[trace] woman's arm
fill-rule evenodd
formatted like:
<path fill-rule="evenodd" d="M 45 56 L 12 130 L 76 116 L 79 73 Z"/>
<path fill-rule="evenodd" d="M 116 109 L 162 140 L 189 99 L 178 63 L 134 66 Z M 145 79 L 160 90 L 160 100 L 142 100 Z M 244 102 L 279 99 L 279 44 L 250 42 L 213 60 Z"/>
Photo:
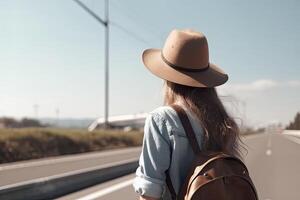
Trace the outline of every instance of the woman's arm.
<path fill-rule="evenodd" d="M 139 166 L 136 171 L 136 176 L 134 180 L 133 185 L 135 190 L 140 196 L 140 200 L 159 200 L 161 197 L 165 188 L 165 181 L 166 177 L 165 172 L 169 168 L 170 162 L 170 147 L 169 132 L 167 124 L 165 120 L 162 116 L 157 113 L 152 113 L 147 116 L 145 123 L 143 145 L 142 150 L 139 161 Z"/>

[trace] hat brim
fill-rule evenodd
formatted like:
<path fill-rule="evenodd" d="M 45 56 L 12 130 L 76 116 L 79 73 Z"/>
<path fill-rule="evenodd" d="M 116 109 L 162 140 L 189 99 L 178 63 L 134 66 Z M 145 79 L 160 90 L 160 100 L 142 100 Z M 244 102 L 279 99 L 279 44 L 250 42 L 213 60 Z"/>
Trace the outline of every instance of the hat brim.
<path fill-rule="evenodd" d="M 215 87 L 224 84 L 228 79 L 228 75 L 220 68 L 214 64 L 210 63 L 208 69 L 204 71 L 196 72 L 188 72 L 180 70 L 175 69 L 170 66 L 163 61 L 161 57 L 161 49 L 148 49 L 143 52 L 142 59 L 145 66 L 155 75 L 165 80 L 184 85 L 195 87 Z"/>

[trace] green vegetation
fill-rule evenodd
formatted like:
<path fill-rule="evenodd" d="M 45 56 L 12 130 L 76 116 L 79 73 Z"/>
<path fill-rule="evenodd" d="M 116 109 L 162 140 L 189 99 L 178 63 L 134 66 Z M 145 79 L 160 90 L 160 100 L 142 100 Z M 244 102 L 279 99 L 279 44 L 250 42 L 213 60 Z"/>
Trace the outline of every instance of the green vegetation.
<path fill-rule="evenodd" d="M 286 128 L 286 129 L 291 130 L 300 130 L 300 112 L 298 112 L 295 117 L 293 121 L 291 122 L 290 123 Z"/>
<path fill-rule="evenodd" d="M 16 128 L 33 127 L 45 127 L 45 126 L 41 124 L 38 120 L 27 118 L 22 118 L 21 120 L 17 120 L 13 118 L 6 117 L 2 117 L 1 119 L 0 117 L 0 123 L 1 127 L 10 128 Z"/>
<path fill-rule="evenodd" d="M 9 129 L 0 129 L 0 163 L 12 162 L 16 161 L 40 158 L 45 157 L 79 153 L 95 151 L 141 145 L 143 136 L 142 132 L 136 131 L 127 132 L 112 130 L 99 130 L 91 132 L 81 129 L 64 129 L 42 128 L 29 128 Z"/>

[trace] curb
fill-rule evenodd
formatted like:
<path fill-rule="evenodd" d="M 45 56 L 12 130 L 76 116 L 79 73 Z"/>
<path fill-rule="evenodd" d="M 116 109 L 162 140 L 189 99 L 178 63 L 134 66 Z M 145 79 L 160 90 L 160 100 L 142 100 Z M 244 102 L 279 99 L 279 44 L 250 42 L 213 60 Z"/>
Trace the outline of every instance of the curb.
<path fill-rule="evenodd" d="M 109 166 L 103 166 L 90 168 L 53 176 L 42 178 L 36 179 L 23 183 L 0 187 L 0 199 L 13 200 L 21 200 L 26 199 L 35 200 L 52 199 L 86 188 L 118 177 L 129 174 L 134 172 L 138 166 L 138 159 L 132 159 L 124 162 L 118 162 L 114 163 Z"/>

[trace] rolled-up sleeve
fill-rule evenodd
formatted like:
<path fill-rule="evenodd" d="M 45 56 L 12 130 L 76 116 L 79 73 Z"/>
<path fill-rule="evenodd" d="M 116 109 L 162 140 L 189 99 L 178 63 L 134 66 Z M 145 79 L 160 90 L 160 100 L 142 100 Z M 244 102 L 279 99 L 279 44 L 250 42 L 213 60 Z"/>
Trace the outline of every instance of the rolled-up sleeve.
<path fill-rule="evenodd" d="M 168 128 L 164 119 L 162 116 L 156 113 L 150 113 L 145 120 L 144 133 L 142 152 L 140 156 L 139 162 L 139 166 L 136 171 L 136 176 L 133 183 L 133 187 L 138 194 L 147 196 L 155 198 L 160 198 L 164 192 L 166 175 L 164 174 L 169 167 L 170 163 L 170 142 L 168 134 Z"/>

